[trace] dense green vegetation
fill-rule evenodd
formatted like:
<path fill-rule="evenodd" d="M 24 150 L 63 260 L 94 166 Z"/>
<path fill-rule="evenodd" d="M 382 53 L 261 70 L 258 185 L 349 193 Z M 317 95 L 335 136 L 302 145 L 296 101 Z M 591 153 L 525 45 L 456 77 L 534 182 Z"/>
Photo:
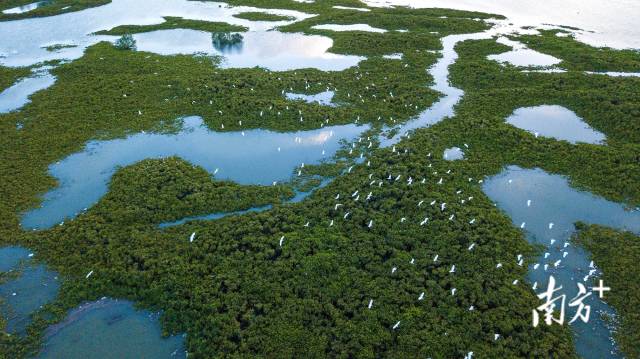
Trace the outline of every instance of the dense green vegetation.
<path fill-rule="evenodd" d="M 539 35 L 527 35 L 519 36 L 517 39 L 533 49 L 554 56 L 563 60 L 558 66 L 569 70 L 590 71 L 597 71 L 640 72 L 640 52 L 637 50 L 617 50 L 605 47 L 601 48 L 591 46 L 577 41 L 572 36 L 556 36 L 562 31 L 554 30 L 541 30 Z"/>
<path fill-rule="evenodd" d="M 159 30 L 176 29 L 189 29 L 210 32 L 243 32 L 247 30 L 247 28 L 239 25 L 234 25 L 221 22 L 213 22 L 197 20 L 185 19 L 178 17 L 164 17 L 165 21 L 159 24 L 147 25 L 123 25 L 107 30 L 102 30 L 95 33 L 98 35 L 120 35 L 147 32 Z"/>
<path fill-rule="evenodd" d="M 26 337 L 0 335 L 0 356 L 21 357 L 38 351 L 43 329 L 82 302 L 106 296 L 131 299 L 147 309 L 161 310 L 164 334 L 186 332 L 190 357 L 462 357 L 472 350 L 476 357 L 575 357 L 571 336 L 567 327 L 531 327 L 531 310 L 539 302 L 525 281 L 526 267 L 516 265 L 517 254 L 534 259 L 535 253 L 519 229 L 483 195 L 478 181 L 510 164 L 539 168 L 568 175 L 574 183 L 611 199 L 640 203 L 638 125 L 638 80 L 588 76 L 580 73 L 554 74 L 525 73 L 487 60 L 486 55 L 508 49 L 492 40 L 470 41 L 457 46 L 460 58 L 452 68 L 452 83 L 466 91 L 454 117 L 416 132 L 392 149 L 366 149 L 367 141 L 355 145 L 353 157 L 366 151 L 367 161 L 347 172 L 348 162 L 321 165 L 308 172 L 310 182 L 316 174 L 341 176 L 299 204 L 278 204 L 293 194 L 290 186 L 244 186 L 213 180 L 209 174 L 178 159 L 148 160 L 119 170 L 112 180 L 109 193 L 80 217 L 47 231 L 23 232 L 18 225 L 19 213 L 38 204 L 38 195 L 56 184 L 46 173 L 48 165 L 78 150 L 90 139 L 116 137 L 139 131 L 176 131 L 180 115 L 201 115 L 210 128 L 231 131 L 252 128 L 295 130 L 345 123 L 372 123 L 374 129 L 408 120 L 433 103 L 439 95 L 427 87 L 433 81 L 424 70 L 435 62 L 440 35 L 484 30 L 488 25 L 468 18 L 485 18 L 490 15 L 442 10 L 375 9 L 366 14 L 332 9 L 332 5 L 361 6 L 358 1 L 319 1 L 310 5 L 287 1 L 232 0 L 233 4 L 281 7 L 321 14 L 282 29 L 328 35 L 335 40 L 331 51 L 372 56 L 354 68 L 330 73 L 309 69 L 273 73 L 262 69 L 220 69 L 216 58 L 197 56 L 163 56 L 117 49 L 105 42 L 89 48 L 83 58 L 55 68 L 56 85 L 35 95 L 20 112 L 0 116 L 0 243 L 20 243 L 65 278 L 58 299 L 35 314 Z M 565 105 L 608 136 L 607 146 L 579 145 L 532 136 L 503 122 L 515 108 L 547 103 Z M 266 203 L 275 204 L 270 211 L 158 229 L 157 222 L 195 214 L 242 209 Z M 409 29 L 410 33 L 339 33 L 309 29 L 319 23 L 365 23 L 390 30 Z M 285 100 L 281 92 L 315 93 L 335 89 L 338 108 Z M 447 162 L 440 158 L 444 148 L 469 144 L 464 161 Z M 402 52 L 402 60 L 388 60 L 377 55 Z M 21 131 L 15 130 L 17 121 L 25 124 Z"/>
<path fill-rule="evenodd" d="M 409 118 L 428 106 L 437 98 L 436 92 L 423 86 L 431 80 L 424 69 L 436 60 L 435 54 L 413 51 L 401 61 L 376 58 L 364 61 L 359 66 L 340 72 L 325 73 L 312 69 L 274 73 L 257 68 L 221 70 L 215 67 L 217 60 L 208 57 L 176 56 L 169 57 L 130 51 L 120 51 L 107 43 L 101 43 L 88 49 L 83 58 L 60 66 L 52 71 L 57 78 L 56 83 L 46 91 L 36 93 L 22 111 L 0 116 L 0 177 L 0 191 L 7 200 L 2 202 L 1 228 L 13 231 L 18 229 L 17 214 L 37 204 L 37 195 L 53 186 L 53 180 L 46 175 L 47 166 L 78 150 L 91 138 L 110 138 L 144 130 L 175 129 L 176 119 L 188 115 L 201 115 L 210 128 L 231 131 L 260 127 L 279 130 L 314 129 L 321 126 L 353 122 L 359 115 L 362 122 L 372 122 L 379 125 Z M 329 86 L 338 90 L 335 99 L 345 106 L 329 107 L 288 100 L 281 94 L 284 89 L 305 93 L 323 92 Z M 16 123 L 23 123 L 25 132 L 16 130 Z"/>
<path fill-rule="evenodd" d="M 126 225 L 138 223 L 157 223 L 175 220 L 189 216 L 220 212 L 230 212 L 248 209 L 252 207 L 278 203 L 295 195 L 290 187 L 282 185 L 274 186 L 243 186 L 227 181 L 212 181 L 210 174 L 203 169 L 194 166 L 178 158 L 168 158 L 160 160 L 146 160 L 118 171 L 111 180 L 109 192 L 96 206 L 93 213 L 107 221 L 120 223 Z"/>
<path fill-rule="evenodd" d="M 131 34 L 125 34 L 115 41 L 114 46 L 116 48 L 120 50 L 136 50 L 137 48 L 136 41 Z"/>
<path fill-rule="evenodd" d="M 620 325 L 615 334 L 615 338 L 624 354 L 629 358 L 640 358 L 640 314 L 637 310 L 640 306 L 640 284 L 637 280 L 640 276 L 640 238 L 630 232 L 621 232 L 605 227 L 579 223 L 577 227 L 579 231 L 574 237 L 574 241 L 592 253 L 592 257 L 595 263 L 603 272 L 602 279 L 607 286 L 613 289 L 606 293 L 605 300 L 615 308 L 619 316 Z"/>
<path fill-rule="evenodd" d="M 17 80 L 30 74 L 30 68 L 22 67 L 17 68 L 0 66 L 0 92 L 14 84 Z"/>
<path fill-rule="evenodd" d="M 38 0 L 3 0 L 1 5 L 0 4 L 0 21 L 13 20 L 36 17 L 50 16 L 64 13 L 77 11 L 110 3 L 112 0 L 44 0 L 45 4 L 35 9 L 25 13 L 17 14 L 5 14 L 1 12 L 1 10 L 4 10 L 33 3 Z"/>
<path fill-rule="evenodd" d="M 461 58 L 451 69 L 450 80 L 465 91 L 464 99 L 456 109 L 455 121 L 447 122 L 453 143 L 465 141 L 473 148 L 468 159 L 478 161 L 477 157 L 486 159 L 485 168 L 491 172 L 507 164 L 517 164 L 523 167 L 540 167 L 549 172 L 568 175 L 573 184 L 613 200 L 625 202 L 635 206 L 640 202 L 640 129 L 637 117 L 640 112 L 640 79 L 587 75 L 581 72 L 555 73 L 525 73 L 514 67 L 506 67 L 486 59 L 487 55 L 508 50 L 507 46 L 498 44 L 492 39 L 464 43 L 457 48 Z M 607 145 L 572 144 L 550 138 L 536 137 L 532 134 L 509 125 L 504 121 L 516 108 L 555 103 L 574 111 L 592 127 L 607 135 Z"/>
<path fill-rule="evenodd" d="M 288 21 L 295 20 L 294 17 L 268 13 L 262 12 L 245 12 L 234 15 L 233 16 L 237 18 L 253 21 Z"/>

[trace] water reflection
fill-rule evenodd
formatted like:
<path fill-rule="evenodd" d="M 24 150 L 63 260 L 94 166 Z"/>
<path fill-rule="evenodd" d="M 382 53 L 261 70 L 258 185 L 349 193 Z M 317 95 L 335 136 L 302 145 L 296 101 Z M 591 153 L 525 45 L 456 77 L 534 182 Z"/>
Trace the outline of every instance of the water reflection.
<path fill-rule="evenodd" d="M 346 25 L 342 24 L 321 24 L 312 26 L 312 29 L 324 30 L 328 30 L 340 32 L 349 31 L 362 31 L 367 32 L 384 33 L 388 30 L 373 27 L 367 24 L 350 24 Z"/>
<path fill-rule="evenodd" d="M 510 40 L 504 37 L 499 37 L 496 42 L 512 47 L 513 50 L 498 54 L 489 55 L 488 59 L 503 63 L 508 63 L 515 66 L 524 67 L 549 67 L 557 64 L 561 62 L 561 60 L 549 55 L 545 54 L 526 48 L 526 46 L 518 42 Z"/>
<path fill-rule="evenodd" d="M 443 8 L 476 11 L 507 16 L 506 23 L 514 24 L 519 27 L 530 26 L 538 27 L 547 24 L 554 24 L 570 26 L 584 30 L 571 30 L 578 40 L 597 46 L 607 46 L 617 48 L 640 48 L 640 28 L 637 24 L 638 14 L 640 14 L 640 2 L 631 0 L 608 2 L 597 0 L 520 0 L 516 2 L 512 0 L 459 0 L 455 1 L 445 0 L 363 0 L 368 6 L 410 6 L 418 8 Z"/>
<path fill-rule="evenodd" d="M 60 284 L 56 273 L 48 270 L 44 265 L 31 263 L 29 251 L 21 247 L 5 247 L 0 249 L 0 270 L 5 271 L 18 271 L 17 277 L 13 277 L 0 285 L 0 297 L 2 301 L 0 305 L 0 311 L 7 320 L 7 325 L 5 329 L 8 333 L 24 333 L 31 320 L 30 315 L 55 298 L 58 292 Z"/>
<path fill-rule="evenodd" d="M 464 158 L 464 152 L 458 147 L 453 147 L 451 148 L 445 149 L 443 156 L 444 159 L 450 161 L 459 160 Z"/>
<path fill-rule="evenodd" d="M 139 311 L 134 308 L 131 302 L 108 299 L 84 304 L 70 312 L 64 321 L 48 328 L 45 334 L 43 348 L 38 358 L 133 358 L 185 358 L 184 341 L 184 336 L 174 336 L 163 339 L 160 326 L 158 322 L 158 314 L 145 311 Z"/>
<path fill-rule="evenodd" d="M 532 133 L 537 136 L 552 137 L 561 140 L 565 140 L 572 143 L 582 142 L 584 143 L 599 144 L 603 143 L 606 138 L 604 134 L 594 130 L 573 112 L 561 106 L 555 105 L 542 105 L 542 106 L 519 108 L 510 116 L 506 120 L 509 124 Z"/>
<path fill-rule="evenodd" d="M 300 100 L 304 101 L 308 103 L 317 103 L 324 106 L 329 106 L 333 107 L 337 106 L 333 101 L 335 93 L 334 91 L 325 91 L 316 94 L 310 95 L 294 93 L 285 93 L 286 98 L 290 100 Z"/>
<path fill-rule="evenodd" d="M 289 180 L 295 167 L 302 163 L 313 164 L 332 157 L 341 146 L 340 141 L 344 139 L 354 139 L 369 126 L 348 125 L 327 127 L 317 130 L 282 133 L 264 130 L 249 130 L 241 132 L 219 132 L 211 131 L 203 125 L 201 117 L 189 117 L 184 119 L 183 129 L 178 134 L 156 134 L 138 133 L 122 139 L 89 142 L 83 151 L 71 155 L 59 162 L 50 166 L 49 173 L 59 181 L 59 186 L 44 195 L 42 207 L 27 212 L 22 218 L 22 227 L 32 229 L 47 228 L 75 215 L 98 201 L 108 191 L 108 183 L 118 166 L 127 166 L 148 158 L 158 158 L 177 156 L 196 165 L 201 166 L 211 173 L 217 173 L 216 178 L 232 180 L 241 184 L 254 184 L 271 185 L 274 181 Z"/>
<path fill-rule="evenodd" d="M 270 13 L 293 17 L 293 21 L 264 22 L 250 21 L 232 16 L 244 12 L 255 11 L 262 12 L 266 10 L 249 7 L 232 7 L 222 3 L 203 1 L 173 0 L 113 0 L 108 4 L 75 12 L 71 12 L 53 16 L 0 22 L 0 34 L 10 34 L 10 36 L 2 36 L 0 47 L 0 64 L 7 66 L 30 66 L 44 61 L 64 59 L 74 60 L 82 56 L 87 47 L 101 41 L 112 41 L 116 38 L 112 36 L 95 36 L 91 34 L 101 30 L 106 30 L 123 25 L 150 25 L 165 22 L 164 17 L 168 16 L 207 21 L 224 22 L 244 26 L 253 31 L 264 31 L 310 17 L 312 15 L 290 10 L 269 10 Z M 41 46 L 53 43 L 73 43 L 78 47 L 61 49 L 55 52 L 48 51 Z"/>
<path fill-rule="evenodd" d="M 483 191 L 511 218 L 514 225 L 523 228 L 530 243 L 544 245 L 547 255 L 543 254 L 537 259 L 538 267 L 533 263 L 529 264 L 529 280 L 533 283 L 537 282 L 537 293 L 541 292 L 546 287 L 549 275 L 553 275 L 569 299 L 573 298 L 577 293 L 576 282 L 589 282 L 589 255 L 582 249 L 569 244 L 565 245 L 574 231 L 574 222 L 582 221 L 640 233 L 640 212 L 627 210 L 621 205 L 572 188 L 564 177 L 557 175 L 551 175 L 539 169 L 525 169 L 515 166 L 510 166 L 501 173 L 484 182 Z M 616 349 L 611 341 L 611 333 L 598 314 L 601 310 L 612 314 L 613 310 L 596 297 L 592 296 L 584 303 L 591 305 L 592 313 L 588 324 L 578 320 L 572 326 L 576 340 L 576 351 L 584 358 L 605 358 L 618 357 L 610 353 Z M 574 312 L 570 311 L 567 315 L 570 320 Z"/>
<path fill-rule="evenodd" d="M 34 71 L 32 76 L 20 79 L 14 84 L 0 93 L 0 113 L 5 113 L 17 110 L 21 108 L 29 102 L 29 97 L 33 94 L 39 91 L 47 88 L 51 86 L 55 83 L 56 78 L 47 71 L 48 69 L 43 68 Z"/>
<path fill-rule="evenodd" d="M 164 55 L 187 54 L 196 54 L 219 55 L 224 57 L 221 67 L 226 68 L 250 68 L 258 66 L 275 71 L 281 71 L 305 68 L 315 68 L 325 71 L 340 71 L 358 64 L 365 57 L 333 54 L 326 51 L 333 46 L 333 41 L 329 38 L 323 36 L 292 33 L 283 33 L 275 31 L 261 32 L 250 32 L 244 33 L 241 45 L 228 48 L 215 48 L 210 33 L 201 31 L 186 29 L 174 29 L 149 32 L 134 35 L 138 51 L 146 51 Z"/>
<path fill-rule="evenodd" d="M 40 1 L 38 2 L 31 3 L 29 4 L 23 5 L 8 9 L 2 11 L 3 14 L 20 14 L 28 12 L 33 10 L 48 3 L 50 3 L 50 1 Z"/>

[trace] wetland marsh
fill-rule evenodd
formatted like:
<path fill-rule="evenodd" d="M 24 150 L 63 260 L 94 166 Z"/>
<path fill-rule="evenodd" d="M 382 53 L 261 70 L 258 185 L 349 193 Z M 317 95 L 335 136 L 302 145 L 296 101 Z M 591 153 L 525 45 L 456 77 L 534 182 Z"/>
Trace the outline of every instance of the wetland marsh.
<path fill-rule="evenodd" d="M 616 36 L 630 14 L 613 14 L 619 21 L 570 14 L 573 5 L 549 5 L 564 10 L 546 19 L 535 4 L 507 7 L 499 0 L 487 5 L 467 0 L 448 10 L 439 1 L 317 0 L 230 0 L 226 3 L 177 0 L 58 0 L 38 3 L 10 0 L 0 10 L 0 58 L 0 334 L 0 357 L 82 358 L 87 357 L 403 357 L 470 358 L 513 357 L 603 358 L 634 357 L 639 346 L 636 300 L 640 290 L 632 284 L 640 229 L 640 77 L 640 46 L 627 34 Z M 590 321 L 533 326 L 531 317 L 552 274 L 570 299 L 580 283 L 592 289 L 602 278 L 611 289 L 602 300 L 593 295 L 585 300 L 592 310 Z M 116 46 L 123 37 L 131 44 Z M 613 254 L 619 245 L 629 249 Z M 413 7 L 391 7 L 403 2 Z"/>

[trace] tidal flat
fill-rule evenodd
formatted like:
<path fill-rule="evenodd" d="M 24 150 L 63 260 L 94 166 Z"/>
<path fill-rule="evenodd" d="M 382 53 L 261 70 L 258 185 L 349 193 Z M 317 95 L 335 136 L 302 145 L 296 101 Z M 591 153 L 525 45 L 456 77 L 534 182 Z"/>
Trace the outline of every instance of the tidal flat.
<path fill-rule="evenodd" d="M 128 357 L 403 357 L 470 358 L 501 357 L 613 358 L 638 356 L 637 311 L 634 304 L 640 290 L 633 282 L 640 225 L 640 77 L 640 56 L 639 49 L 603 47 L 581 41 L 589 37 L 588 28 L 514 21 L 506 14 L 439 8 L 389 7 L 375 1 L 343 0 L 290 1 L 230 0 L 226 2 L 171 0 L 60 0 L 29 6 L 33 1 L 9 0 L 0 5 L 0 47 L 0 95 L 9 94 L 44 67 L 48 85 L 10 97 L 0 123 L 0 358 L 117 356 Z M 612 289 L 603 299 L 588 298 L 594 309 L 590 323 L 533 326 L 531 315 L 551 274 L 573 295 L 576 282 L 591 288 L 601 279 Z"/>

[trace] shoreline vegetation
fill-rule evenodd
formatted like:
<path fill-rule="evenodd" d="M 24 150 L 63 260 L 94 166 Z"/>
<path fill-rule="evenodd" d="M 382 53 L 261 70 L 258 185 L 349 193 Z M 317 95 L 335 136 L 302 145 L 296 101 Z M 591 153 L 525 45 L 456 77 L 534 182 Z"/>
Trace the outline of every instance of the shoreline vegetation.
<path fill-rule="evenodd" d="M 635 358 L 640 356 L 640 316 L 637 309 L 640 304 L 640 286 L 636 280 L 640 275 L 638 264 L 640 260 L 640 237 L 629 232 L 621 232 L 602 226 L 579 223 L 575 227 L 579 230 L 573 237 L 574 243 L 583 247 L 592 254 L 592 258 L 596 266 L 602 270 L 603 274 L 601 278 L 612 290 L 606 293 L 605 300 L 617 310 L 619 326 L 616 331 L 615 338 L 619 345 L 622 352 L 629 358 Z"/>
<path fill-rule="evenodd" d="M 314 129 L 326 124 L 368 123 L 375 129 L 407 121 L 437 101 L 441 95 L 428 87 L 434 82 L 426 70 L 437 61 L 443 35 L 484 31 L 490 26 L 482 20 L 496 15 L 442 9 L 372 8 L 369 13 L 333 9 L 333 5 L 363 7 L 357 0 L 329 0 L 306 4 L 287 1 L 230 0 L 229 4 L 304 11 L 319 15 L 278 29 L 332 37 L 332 53 L 368 56 L 356 67 L 330 73 L 309 69 L 275 72 L 259 69 L 221 69 L 218 58 L 185 55 L 165 56 L 117 49 L 106 41 L 89 47 L 82 58 L 53 68 L 57 81 L 51 88 L 34 94 L 22 110 L 0 116 L 0 243 L 25 246 L 64 279 L 57 299 L 35 312 L 25 337 L 0 334 L 0 356 L 20 358 L 38 354 L 46 327 L 62 320 L 71 309 L 104 296 L 133 301 L 142 308 L 160 312 L 163 335 L 186 333 L 186 350 L 196 358 L 220 355 L 297 357 L 313 355 L 375 357 L 464 357 L 471 350 L 479 357 L 576 357 L 570 329 L 557 326 L 532 328 L 530 314 L 538 301 L 526 281 L 526 267 L 517 266 L 516 255 L 534 259 L 537 251 L 483 193 L 478 182 L 511 164 L 567 175 L 575 186 L 634 207 L 640 203 L 640 129 L 636 120 L 640 105 L 640 79 L 589 76 L 575 71 L 633 69 L 636 60 L 627 53 L 607 49 L 606 56 L 573 40 L 545 33 L 538 39 L 515 37 L 532 48 L 564 59 L 568 74 L 527 73 L 489 60 L 485 56 L 510 50 L 493 39 L 467 41 L 455 47 L 460 59 L 450 68 L 450 83 L 466 92 L 453 117 L 415 133 L 390 149 L 355 147 L 354 153 L 365 153 L 370 166 L 361 163 L 346 175 L 347 160 L 310 168 L 307 180 L 317 184 L 316 175 L 336 178 L 300 203 L 281 204 L 308 182 L 268 186 L 244 186 L 214 179 L 209 173 L 178 158 L 146 160 L 120 170 L 113 176 L 108 194 L 76 219 L 43 231 L 21 231 L 19 224 L 20 213 L 39 205 L 39 196 L 57 184 L 47 173 L 48 166 L 79 150 L 91 139 L 116 138 L 143 131 L 176 132 L 179 117 L 199 114 L 209 128 L 230 131 L 257 128 L 285 131 Z M 503 122 L 518 107 L 557 103 L 574 111 L 591 126 L 607 135 L 606 145 L 577 144 L 536 137 Z M 165 23 L 147 26 L 122 26 L 106 31 L 112 35 L 185 27 L 214 32 L 245 31 L 221 29 L 230 25 L 166 17 Z M 580 236 L 608 277 L 617 275 L 616 258 L 588 238 L 601 235 L 628 242 L 628 236 L 581 228 Z M 271 211 L 189 223 L 159 230 L 156 223 L 219 210 L 229 212 L 272 203 Z M 337 108 L 285 99 L 282 90 L 312 94 L 334 89 Z M 389 30 L 385 33 L 335 32 L 310 28 L 323 23 L 347 24 L 362 23 Z M 444 161 L 440 155 L 445 148 L 468 144 L 463 161 Z M 447 202 L 456 219 L 432 205 L 416 210 L 420 200 Z M 8 86 L 28 70 L 0 68 Z M 637 337 L 620 337 L 621 348 L 631 356 Z M 625 321 L 626 305 L 613 303 L 623 317 L 623 333 L 638 323 Z M 20 18 L 54 13 L 56 8 L 41 7 Z M 58 1 L 75 4 L 73 11 L 105 1 Z M 353 200 L 354 190 L 373 193 L 371 201 Z M 344 208 L 336 210 L 336 194 L 343 196 Z M 382 58 L 391 53 L 403 53 L 402 60 Z M 418 225 L 425 216 L 430 218 L 428 226 Z M 400 330 L 390 329 L 400 320 Z M 459 271 L 448 273 L 454 263 Z"/>
<path fill-rule="evenodd" d="M 243 26 L 230 24 L 221 22 L 212 22 L 196 20 L 185 19 L 178 17 L 164 17 L 164 22 L 158 24 L 148 25 L 123 25 L 107 30 L 102 30 L 95 33 L 97 35 L 120 35 L 131 34 L 171 29 L 187 29 L 211 32 L 243 32 L 247 31 L 247 28 Z"/>

